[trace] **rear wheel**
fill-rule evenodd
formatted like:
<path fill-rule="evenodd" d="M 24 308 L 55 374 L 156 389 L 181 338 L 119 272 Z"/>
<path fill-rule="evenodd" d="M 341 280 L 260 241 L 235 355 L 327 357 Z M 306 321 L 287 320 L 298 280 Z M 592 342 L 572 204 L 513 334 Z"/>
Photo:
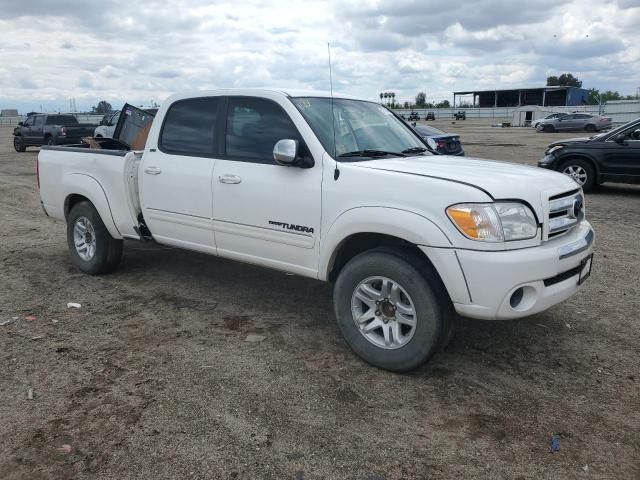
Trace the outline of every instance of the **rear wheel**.
<path fill-rule="evenodd" d="M 45 141 L 46 145 L 51 146 L 55 146 L 55 141 L 52 136 L 47 136 L 45 139 Z"/>
<path fill-rule="evenodd" d="M 73 206 L 67 220 L 67 240 L 73 263 L 79 269 L 85 273 L 95 275 L 113 271 L 119 264 L 122 253 L 123 241 L 113 238 L 102 221 L 99 214 L 91 203 L 86 200 Z"/>
<path fill-rule="evenodd" d="M 13 142 L 14 148 L 17 152 L 25 152 L 26 148 L 22 143 L 21 139 L 22 138 L 18 136 L 14 136 Z"/>
<path fill-rule="evenodd" d="M 452 315 L 452 307 L 448 296 L 435 272 L 419 256 L 399 250 L 377 249 L 359 255 L 351 260 L 341 271 L 334 287 L 334 304 L 338 325 L 346 341 L 353 351 L 371 365 L 388 370 L 402 372 L 414 369 L 428 361 L 446 340 Z"/>
<path fill-rule="evenodd" d="M 591 124 L 587 124 L 585 127 L 585 130 L 588 132 L 595 132 L 596 130 L 596 129 L 595 125 Z"/>
<path fill-rule="evenodd" d="M 573 178 L 582 188 L 586 192 L 592 190 L 595 185 L 595 172 L 593 167 L 588 161 L 581 159 L 572 159 L 564 162 L 559 166 L 559 171 Z"/>

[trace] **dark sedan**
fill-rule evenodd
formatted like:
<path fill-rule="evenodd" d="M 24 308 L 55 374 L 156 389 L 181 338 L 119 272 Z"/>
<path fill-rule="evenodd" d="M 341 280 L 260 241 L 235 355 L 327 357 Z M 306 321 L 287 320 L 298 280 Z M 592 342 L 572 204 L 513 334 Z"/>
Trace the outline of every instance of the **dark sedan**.
<path fill-rule="evenodd" d="M 410 125 L 425 141 L 429 138 L 433 139 L 437 148 L 436 147 L 438 153 L 446 155 L 464 155 L 464 151 L 460 142 L 459 136 L 454 134 L 450 134 L 431 126 L 421 125 Z"/>
<path fill-rule="evenodd" d="M 578 138 L 559 141 L 550 144 L 545 153 L 545 157 L 537 163 L 539 167 L 555 170 L 572 176 L 585 192 L 600 184 L 606 182 L 631 183 L 640 183 L 640 118 L 615 129 L 586 138 Z"/>

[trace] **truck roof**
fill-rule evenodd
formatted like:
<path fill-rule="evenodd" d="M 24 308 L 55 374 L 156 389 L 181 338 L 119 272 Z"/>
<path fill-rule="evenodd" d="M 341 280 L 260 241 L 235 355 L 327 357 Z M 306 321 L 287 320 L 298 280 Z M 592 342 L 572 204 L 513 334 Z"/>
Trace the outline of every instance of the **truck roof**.
<path fill-rule="evenodd" d="M 174 101 L 180 99 L 199 97 L 228 95 L 249 96 L 263 96 L 280 95 L 288 97 L 316 97 L 331 98 L 331 93 L 327 91 L 308 90 L 298 89 L 257 88 L 229 88 L 227 89 L 205 90 L 200 90 L 175 94 L 168 98 L 167 101 Z M 334 92 L 333 97 L 345 99 L 360 99 L 350 95 Z"/>

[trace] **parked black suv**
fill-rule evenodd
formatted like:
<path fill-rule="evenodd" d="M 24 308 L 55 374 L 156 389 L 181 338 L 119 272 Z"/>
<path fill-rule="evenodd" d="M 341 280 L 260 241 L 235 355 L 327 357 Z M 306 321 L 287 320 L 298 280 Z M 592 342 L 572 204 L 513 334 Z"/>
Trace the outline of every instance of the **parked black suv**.
<path fill-rule="evenodd" d="M 409 115 L 407 119 L 409 121 L 419 121 L 420 119 L 418 112 L 412 111 Z"/>
<path fill-rule="evenodd" d="M 545 153 L 545 157 L 537 163 L 539 167 L 556 170 L 571 176 L 581 185 L 584 191 L 589 191 L 597 185 L 606 182 L 631 183 L 640 183 L 640 118 L 613 130 L 586 138 L 578 138 L 559 141 L 550 144 Z"/>

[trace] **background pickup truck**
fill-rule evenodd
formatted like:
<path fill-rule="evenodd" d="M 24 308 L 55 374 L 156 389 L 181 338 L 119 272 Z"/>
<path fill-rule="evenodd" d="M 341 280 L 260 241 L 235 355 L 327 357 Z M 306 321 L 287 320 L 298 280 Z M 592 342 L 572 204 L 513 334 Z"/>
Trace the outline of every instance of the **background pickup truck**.
<path fill-rule="evenodd" d="M 424 140 L 394 113 L 378 103 L 324 94 L 258 90 L 223 90 L 170 97 L 162 106 L 147 130 L 149 114 L 131 109 L 129 126 L 116 128 L 128 136 L 81 147 L 44 147 L 37 160 L 41 201 L 46 215 L 67 221 L 67 240 L 73 263 L 82 271 L 91 274 L 107 273 L 119 266 L 124 239 L 156 242 L 269 267 L 333 283 L 334 309 L 340 330 L 352 350 L 373 366 L 404 372 L 424 363 L 451 338 L 454 313 L 477 319 L 513 319 L 538 313 L 572 296 L 590 274 L 594 233 L 585 218 L 583 193 L 573 179 L 557 172 L 501 162 L 431 154 Z M 134 143 L 144 144 L 144 152 L 126 149 Z"/>
<path fill-rule="evenodd" d="M 79 123 L 75 116 L 68 114 L 35 114 L 28 117 L 25 121 L 20 123 L 14 130 L 14 147 L 17 152 L 24 152 L 28 146 L 57 145 L 79 143 L 82 136 L 92 136 L 95 128 L 94 124 L 83 124 Z"/>

